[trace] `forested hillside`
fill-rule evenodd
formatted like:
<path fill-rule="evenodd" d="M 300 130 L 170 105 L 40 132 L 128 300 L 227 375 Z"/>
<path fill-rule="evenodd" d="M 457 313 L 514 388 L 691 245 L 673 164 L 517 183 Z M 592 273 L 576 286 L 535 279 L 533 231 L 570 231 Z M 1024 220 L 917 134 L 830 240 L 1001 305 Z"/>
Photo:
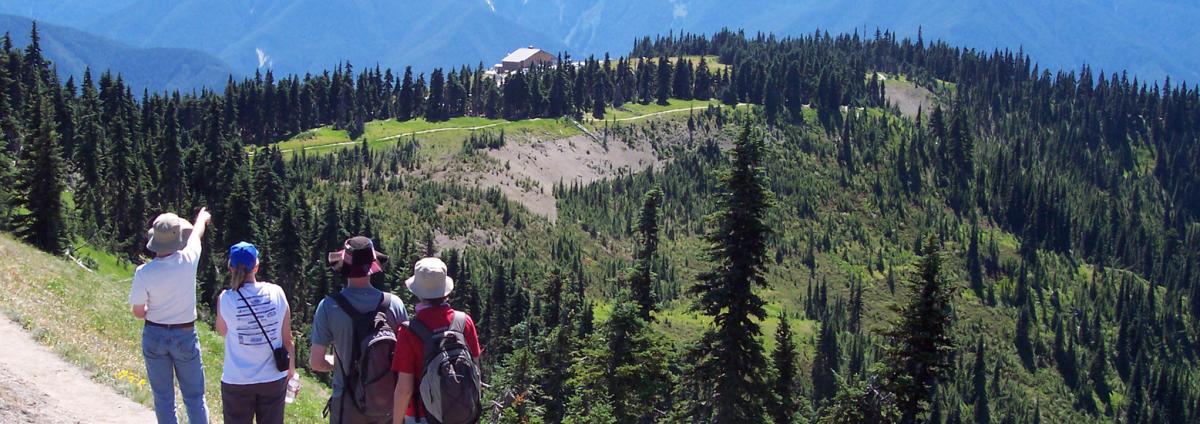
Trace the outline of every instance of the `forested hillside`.
<path fill-rule="evenodd" d="M 1010 51 L 982 52 L 886 34 L 782 38 L 725 31 L 712 35 L 641 39 L 626 57 L 588 58 L 577 66 L 543 67 L 510 76 L 499 85 L 476 66 L 430 72 L 344 66 L 306 77 L 264 74 L 196 94 L 155 93 L 138 100 L 118 76 L 106 73 L 63 84 L 36 44 L 0 54 L 0 226 L 45 251 L 76 256 L 85 242 L 139 263 L 146 223 L 162 210 L 187 214 L 204 205 L 215 214 L 198 295 L 209 306 L 221 284 L 224 247 L 242 239 L 261 245 L 265 277 L 282 285 L 295 306 L 295 329 L 306 335 L 315 303 L 341 285 L 320 260 L 350 234 L 369 234 L 397 263 L 374 282 L 401 295 L 407 265 L 422 255 L 441 255 L 458 283 L 453 302 L 479 321 L 489 399 L 499 405 L 487 419 L 502 422 L 1004 422 L 1078 422 L 1185 423 L 1200 420 L 1200 276 L 1200 180 L 1200 91 L 1189 85 L 1148 85 L 1122 75 L 1042 69 L 1029 57 Z M 652 150 L 655 167 L 599 180 L 524 188 L 551 192 L 557 200 L 556 221 L 531 213 L 497 187 L 449 177 L 463 163 L 484 175 L 501 175 L 513 162 L 499 159 L 511 145 L 544 143 L 545 132 L 501 133 L 485 128 L 470 131 L 451 153 L 431 134 L 368 141 L 367 129 L 383 120 L 440 122 L 462 116 L 549 123 L 577 129 L 605 151 L 623 145 Z M 360 142 L 320 154 L 281 151 L 277 143 L 326 125 Z M 637 106 L 691 99 L 715 101 L 688 113 L 631 121 L 613 119 Z M 928 94 L 930 107 L 902 114 L 897 85 Z"/>
<path fill-rule="evenodd" d="M 72 77 L 78 80 L 88 68 L 121 73 L 124 80 L 138 95 L 144 90 L 155 91 L 174 90 L 189 91 L 195 87 L 220 87 L 234 71 L 224 62 L 206 53 L 185 48 L 139 48 L 90 33 L 42 22 L 39 26 L 40 44 L 47 59 L 52 61 L 61 79 Z M 33 21 L 27 18 L 9 15 L 0 15 L 0 32 L 9 33 L 14 47 L 20 49 L 30 44 L 30 28 Z"/>

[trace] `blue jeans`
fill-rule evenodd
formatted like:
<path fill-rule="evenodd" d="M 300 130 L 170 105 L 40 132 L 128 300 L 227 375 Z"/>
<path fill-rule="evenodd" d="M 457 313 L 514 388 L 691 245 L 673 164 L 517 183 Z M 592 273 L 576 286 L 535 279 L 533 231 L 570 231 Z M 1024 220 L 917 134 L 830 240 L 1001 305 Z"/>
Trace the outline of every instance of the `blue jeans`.
<path fill-rule="evenodd" d="M 142 348 L 146 366 L 148 379 L 152 390 L 157 419 L 160 424 L 177 424 L 175 400 L 174 382 L 177 377 L 190 424 L 208 424 L 208 410 L 204 399 L 205 383 L 199 343 L 195 329 L 169 329 L 146 325 L 143 330 L 142 339 Z"/>

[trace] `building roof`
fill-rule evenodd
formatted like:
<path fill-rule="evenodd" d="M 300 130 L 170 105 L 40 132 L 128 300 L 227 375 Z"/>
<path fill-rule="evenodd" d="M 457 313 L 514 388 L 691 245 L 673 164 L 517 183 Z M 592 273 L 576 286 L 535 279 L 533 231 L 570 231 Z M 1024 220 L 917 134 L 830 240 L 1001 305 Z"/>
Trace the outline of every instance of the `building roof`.
<path fill-rule="evenodd" d="M 537 53 L 543 51 L 532 46 L 524 48 L 520 48 L 508 54 L 501 62 L 521 62 L 527 60 Z"/>

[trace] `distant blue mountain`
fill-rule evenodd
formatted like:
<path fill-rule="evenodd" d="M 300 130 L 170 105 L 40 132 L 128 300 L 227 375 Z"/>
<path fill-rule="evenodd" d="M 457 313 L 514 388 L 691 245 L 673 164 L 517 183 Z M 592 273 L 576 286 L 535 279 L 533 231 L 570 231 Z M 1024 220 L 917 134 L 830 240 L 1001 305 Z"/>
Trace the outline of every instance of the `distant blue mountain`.
<path fill-rule="evenodd" d="M 952 44 L 987 50 L 1001 48 L 1022 49 L 1043 66 L 1078 70 L 1085 62 L 1097 70 L 1112 71 L 1126 70 L 1143 78 L 1200 81 L 1200 3 L 1190 0 L 861 0 L 491 0 L 487 3 L 499 14 L 527 27 L 540 29 L 577 52 L 628 52 L 634 39 L 649 34 L 674 32 L 711 33 L 723 27 L 744 28 L 748 33 L 771 32 L 780 35 L 810 34 L 818 28 L 834 33 L 857 31 L 870 37 L 876 28 L 891 29 L 903 36 L 915 37 L 921 28 L 926 40 L 943 39 Z"/>
<path fill-rule="evenodd" d="M 836 33 L 856 31 L 870 37 L 877 28 L 890 29 L 903 36 L 915 37 L 920 29 L 926 40 L 943 39 L 952 44 L 987 50 L 998 48 L 1022 49 L 1044 67 L 1078 70 L 1085 63 L 1104 71 L 1126 70 L 1144 79 L 1200 80 L 1200 32 L 1193 28 L 1200 19 L 1200 3 L 1190 0 L 744 0 L 253 0 L 66 0 L 41 2 L 0 0 L 0 11 L 74 27 L 139 47 L 179 47 L 196 49 L 214 55 L 246 75 L 258 66 L 286 73 L 319 72 L 347 59 L 359 66 L 414 66 L 418 69 L 480 63 L 491 64 L 515 48 L 532 44 L 554 51 L 569 49 L 576 57 L 607 52 L 624 55 L 640 36 L 677 32 L 710 33 L 725 27 L 787 35 L 809 34 L 818 29 Z"/>
<path fill-rule="evenodd" d="M 542 33 L 520 26 L 493 12 L 480 0 L 397 1 L 393 0 L 239 0 L 223 1 L 201 0 L 118 0 L 115 8 L 93 0 L 62 0 L 59 7 L 21 7 L 0 3 L 0 12 L 17 13 L 23 10 L 37 18 L 79 28 L 141 47 L 165 46 L 194 48 L 217 56 L 244 73 L 253 73 L 255 68 L 271 68 L 283 73 L 321 72 L 347 60 L 359 67 L 381 65 L 395 68 L 411 65 L 423 71 L 438 66 L 477 65 L 480 61 L 489 67 L 511 50 L 529 45 L 561 50 L 567 46 Z"/>
<path fill-rule="evenodd" d="M 120 74 L 133 90 L 147 89 L 154 91 L 175 90 L 188 91 L 201 86 L 221 87 L 233 71 L 227 64 L 213 56 L 199 51 L 181 48 L 138 48 L 96 35 L 65 27 L 38 22 L 38 27 L 43 54 L 54 64 L 63 80 L 70 75 L 79 79 L 89 65 L 94 71 L 93 77 L 98 78 L 101 71 L 108 70 Z M 32 21 L 28 18 L 0 14 L 0 31 L 9 33 L 15 46 L 23 47 L 29 44 Z"/>

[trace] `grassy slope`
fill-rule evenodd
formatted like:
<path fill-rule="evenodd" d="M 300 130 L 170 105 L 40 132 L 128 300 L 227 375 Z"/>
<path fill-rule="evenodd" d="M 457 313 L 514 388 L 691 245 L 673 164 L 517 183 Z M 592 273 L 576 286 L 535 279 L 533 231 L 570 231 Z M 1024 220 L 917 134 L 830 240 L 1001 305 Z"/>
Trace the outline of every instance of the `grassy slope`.
<path fill-rule="evenodd" d="M 306 153 L 323 153 L 358 145 L 365 139 L 371 149 L 383 148 L 416 138 L 423 154 L 434 159 L 444 159 L 460 149 L 465 138 L 474 131 L 505 132 L 510 135 L 515 134 L 529 135 L 541 139 L 558 139 L 580 134 L 578 127 L 570 119 L 534 119 L 515 121 L 477 117 L 457 117 L 443 122 L 430 122 L 421 117 L 407 121 L 385 120 L 372 121 L 365 124 L 364 134 L 357 139 L 351 139 L 347 131 L 327 126 L 305 131 L 289 139 L 275 144 L 285 153 L 302 149 Z M 589 114 L 584 120 L 583 125 L 593 131 L 601 130 L 610 120 L 635 121 L 666 115 L 686 114 L 692 109 L 698 113 L 710 105 L 720 105 L 719 100 L 687 100 L 671 99 L 668 105 L 627 103 L 619 109 L 609 107 L 604 120 L 593 120 Z"/>
<path fill-rule="evenodd" d="M 611 108 L 606 110 L 605 120 L 637 120 L 645 116 L 665 112 L 671 112 L 680 113 L 686 115 L 689 110 L 694 109 L 695 113 L 703 112 L 706 107 L 710 105 L 722 106 L 721 102 L 717 99 L 703 100 L 690 100 L 670 99 L 668 105 L 660 105 L 655 102 L 644 105 L 636 102 L 626 103 L 619 109 Z"/>
<path fill-rule="evenodd" d="M 509 133 L 523 133 L 560 138 L 578 134 L 578 130 L 569 120 L 535 119 L 516 121 L 478 117 L 458 117 L 442 122 L 429 122 L 422 118 L 407 121 L 385 120 L 373 121 L 365 124 L 364 135 L 353 141 L 347 132 L 327 126 L 303 132 L 290 139 L 276 144 L 284 152 L 303 149 L 308 153 L 320 153 L 355 145 L 365 139 L 370 147 L 374 149 L 395 145 L 398 141 L 408 141 L 415 137 L 421 146 L 422 152 L 435 157 L 443 157 L 461 148 L 461 143 L 471 132 L 485 130 L 497 132 L 503 130 Z"/>
<path fill-rule="evenodd" d="M 0 256 L 7 259 L 0 267 L 0 288 L 6 295 L 5 302 L 0 303 L 0 310 L 30 331 L 35 337 L 69 361 L 93 373 L 93 379 L 147 406 L 152 406 L 151 391 L 145 381 L 145 371 L 140 351 L 141 323 L 130 315 L 126 302 L 133 266 L 119 264 L 113 257 L 88 249 L 82 250 L 98 267 L 98 274 L 86 271 L 73 262 L 44 254 L 3 234 L 0 238 Z M 214 422 L 220 422 L 220 382 L 223 353 L 223 339 L 205 324 L 198 325 L 206 374 L 206 395 Z M 306 375 L 301 377 L 305 384 L 297 401 L 287 407 L 287 422 L 318 422 L 328 391 Z M 178 396 L 179 412 L 184 412 Z"/>
<path fill-rule="evenodd" d="M 711 72 L 709 73 L 714 73 L 720 70 L 724 70 L 728 68 L 728 65 L 719 63 L 718 56 L 712 55 L 705 55 L 706 64 Z M 693 67 L 697 67 L 701 58 L 701 55 L 684 55 L 684 59 L 690 62 Z M 642 58 L 631 58 L 630 62 L 633 66 L 635 70 L 641 64 Z M 667 61 L 673 65 L 678 63 L 678 57 L 669 57 Z"/>

